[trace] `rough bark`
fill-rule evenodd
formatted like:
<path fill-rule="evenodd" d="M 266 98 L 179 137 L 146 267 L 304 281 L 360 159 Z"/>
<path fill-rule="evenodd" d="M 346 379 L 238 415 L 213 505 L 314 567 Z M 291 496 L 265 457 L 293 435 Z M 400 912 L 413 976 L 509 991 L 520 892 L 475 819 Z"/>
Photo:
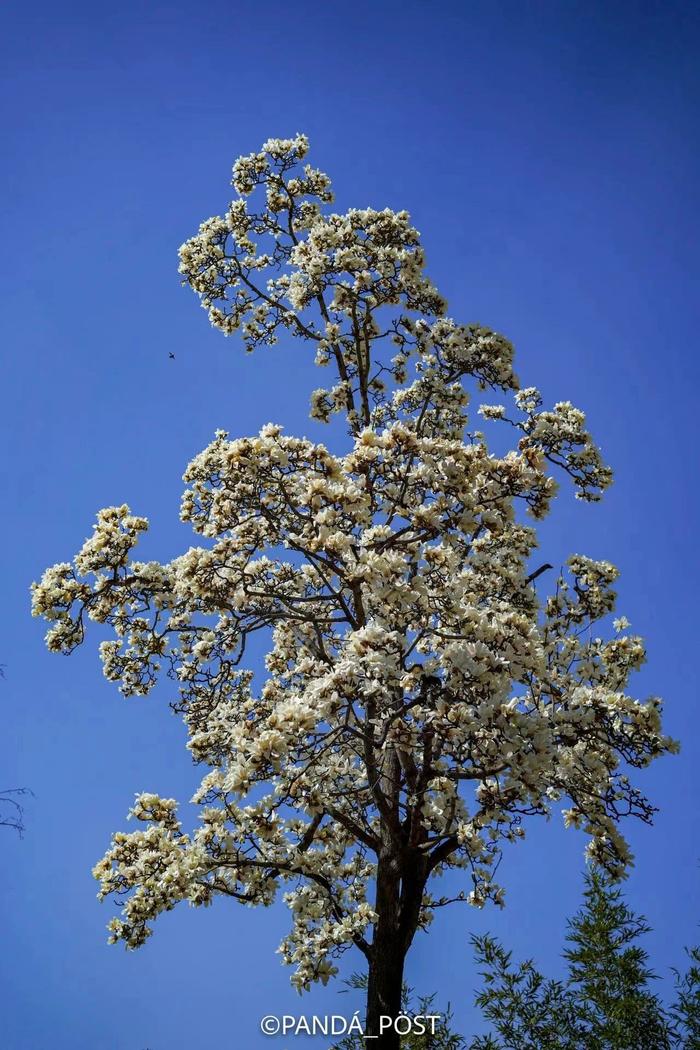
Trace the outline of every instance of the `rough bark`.
<path fill-rule="evenodd" d="M 400 1038 L 391 1026 L 380 1033 L 380 1021 L 382 1017 L 395 1019 L 401 1012 L 401 995 L 406 949 L 402 943 L 400 924 L 400 873 L 397 858 L 388 851 L 380 856 L 377 870 L 376 909 L 378 918 L 375 929 L 368 975 L 367 1004 L 365 1035 L 378 1037 L 369 1044 L 376 1050 L 399 1050 Z"/>

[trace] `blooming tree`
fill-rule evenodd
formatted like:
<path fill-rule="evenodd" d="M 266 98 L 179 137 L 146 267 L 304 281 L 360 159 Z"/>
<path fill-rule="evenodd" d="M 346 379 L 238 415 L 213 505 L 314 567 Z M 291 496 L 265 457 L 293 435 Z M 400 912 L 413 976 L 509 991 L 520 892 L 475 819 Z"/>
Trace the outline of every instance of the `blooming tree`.
<path fill-rule="evenodd" d="M 180 249 L 180 272 L 224 334 L 238 333 L 248 352 L 280 340 L 310 349 L 332 378 L 310 398 L 314 420 L 345 417 L 348 437 L 344 455 L 268 422 L 256 436 L 231 438 L 223 431 L 187 466 L 181 515 L 201 541 L 167 564 L 134 560 L 131 554 L 148 522 L 124 506 L 105 508 L 74 562 L 54 565 L 33 588 L 33 613 L 49 620 L 48 649 L 67 654 L 83 641 L 87 621 L 109 625 L 114 636 L 99 645 L 105 673 L 127 695 L 146 694 L 163 673 L 177 684 L 192 757 L 207 770 L 193 801 L 201 807 L 196 831 L 183 831 L 174 799 L 140 793 L 131 812 L 140 830 L 117 834 L 95 870 L 101 895 L 123 899 L 122 917 L 111 920 L 111 939 L 136 948 L 150 935 L 152 920 L 181 901 L 207 906 L 218 896 L 267 906 L 283 886 L 293 921 L 280 949 L 300 990 L 335 973 L 337 956 L 353 945 L 366 957 L 368 972 L 367 1032 L 377 1034 L 379 1016 L 399 1013 L 404 959 L 415 935 L 449 899 L 435 895 L 434 884 L 449 868 L 465 870 L 465 898 L 478 905 L 503 899 L 493 874 L 503 843 L 524 835 L 523 816 L 545 815 L 565 799 L 564 821 L 587 832 L 589 856 L 615 877 L 631 860 L 618 822 L 629 814 L 650 822 L 653 808 L 627 775 L 676 746 L 661 730 L 659 700 L 638 701 L 625 691 L 629 675 L 644 659 L 643 644 L 620 618 L 607 639 L 591 630 L 614 608 L 614 565 L 573 554 L 546 601 L 538 599 L 529 560 L 537 544 L 534 523 L 547 515 L 562 474 L 581 500 L 596 501 L 612 479 L 578 409 L 566 401 L 546 410 L 536 389 L 519 387 L 509 341 L 485 327 L 461 324 L 446 316 L 446 304 L 424 272 L 424 252 L 406 211 L 359 209 L 333 214 L 329 176 L 304 163 L 309 142 L 302 136 L 271 140 L 233 165 L 235 199 L 224 216 L 208 219 Z M 499 390 L 509 405 L 480 405 L 480 415 L 510 427 L 515 447 L 496 456 L 467 416 L 470 388 Z M 261 630 L 270 637 L 264 682 L 245 667 L 246 643 Z M 386 1030 L 377 1046 L 395 1047 L 399 1038 Z"/>

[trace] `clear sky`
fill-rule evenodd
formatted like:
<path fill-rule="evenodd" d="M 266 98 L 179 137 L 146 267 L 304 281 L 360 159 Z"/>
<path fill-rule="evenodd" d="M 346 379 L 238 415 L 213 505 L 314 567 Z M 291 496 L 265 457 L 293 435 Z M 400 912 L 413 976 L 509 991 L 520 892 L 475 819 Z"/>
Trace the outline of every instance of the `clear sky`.
<path fill-rule="evenodd" d="M 333 986 L 299 1000 L 274 949 L 288 927 L 285 907 L 253 911 L 225 901 L 207 911 L 181 908 L 159 920 L 154 938 L 137 954 L 106 945 L 105 925 L 114 908 L 97 904 L 91 870 L 140 789 L 188 799 L 198 779 L 165 693 L 127 702 L 103 678 L 93 643 L 66 660 L 45 652 L 42 625 L 29 616 L 29 584 L 51 563 L 70 558 L 89 532 L 98 507 L 124 502 L 153 521 L 143 556 L 168 559 L 190 544 L 191 534 L 176 520 L 184 466 L 221 426 L 240 436 L 273 419 L 295 433 L 312 433 L 305 406 L 316 376 L 294 346 L 247 356 L 210 328 L 193 294 L 179 285 L 176 250 L 201 220 L 226 208 L 231 162 L 270 136 L 310 135 L 312 163 L 332 173 L 339 207 L 406 207 L 424 238 L 429 268 L 456 319 L 486 323 L 515 341 L 517 373 L 552 400 L 570 399 L 581 406 L 616 473 L 616 483 L 599 506 L 579 505 L 566 488 L 543 534 L 542 558 L 556 565 L 572 550 L 610 559 L 622 568 L 619 609 L 648 641 L 650 660 L 634 682 L 637 693 L 665 696 L 667 729 L 682 741 L 682 755 L 661 760 L 639 779 L 660 809 L 654 827 L 628 826 L 637 861 L 627 892 L 656 928 L 648 944 L 661 971 L 680 961 L 682 946 L 699 937 L 697 618 L 698 594 L 698 166 L 700 10 L 691 3 L 356 1 L 342 4 L 222 2 L 10 3 L 0 15 L 3 139 L 2 362 L 4 539 L 0 786 L 30 786 L 25 839 L 0 828 L 0 1044 L 4 1050 L 179 1050 L 207 1045 L 248 1050 L 286 1045 L 257 1033 L 263 1013 L 347 1011 L 357 1003 Z M 556 972 L 566 917 L 579 903 L 584 839 L 553 822 L 538 824 L 501 867 L 508 893 L 506 911 L 442 910 L 429 935 L 419 935 L 407 967 L 410 982 L 454 1005 L 458 1030 L 476 1029 L 468 933 L 489 929 Z"/>

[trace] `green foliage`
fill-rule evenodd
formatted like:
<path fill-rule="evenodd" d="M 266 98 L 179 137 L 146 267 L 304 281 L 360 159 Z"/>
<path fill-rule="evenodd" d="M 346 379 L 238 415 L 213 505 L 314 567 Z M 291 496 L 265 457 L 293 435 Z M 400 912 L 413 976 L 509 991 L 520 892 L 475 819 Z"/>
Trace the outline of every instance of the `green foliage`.
<path fill-rule="evenodd" d="M 625 902 L 620 889 L 594 869 L 586 875 L 583 906 L 569 922 L 564 956 L 569 968 L 563 980 L 546 979 L 530 959 L 515 964 L 511 954 L 491 935 L 471 937 L 482 984 L 475 1001 L 490 1029 L 488 1034 L 476 1036 L 469 1042 L 451 1030 L 452 1012 L 450 1006 L 440 1017 L 434 1035 L 413 1033 L 401 1039 L 402 1050 L 700 1050 L 700 946 L 686 951 L 690 962 L 685 972 L 675 970 L 674 1001 L 667 1007 L 652 987 L 657 978 L 649 965 L 648 954 L 638 941 L 650 928 L 645 919 L 632 911 Z M 402 1003 L 403 1013 L 413 1016 L 438 1013 L 433 996 L 415 998 L 413 990 L 404 984 Z M 365 1044 L 359 1036 L 348 1036 L 334 1050 L 364 1050 Z M 351 988 L 367 990 L 367 975 L 355 974 L 347 983 Z"/>
<path fill-rule="evenodd" d="M 530 959 L 514 968 L 512 964 L 512 953 L 504 949 L 494 937 L 472 937 L 476 960 L 484 968 L 481 972 L 484 986 L 476 998 L 476 1004 L 493 1029 L 489 1035 L 476 1037 L 470 1045 L 470 1050 L 501 1050 L 505 1048 L 521 1050 L 573 1050 L 583 1045 L 582 1040 L 587 1030 L 588 1010 L 580 1017 L 565 982 L 545 979 Z"/>
<path fill-rule="evenodd" d="M 685 1041 L 683 1045 L 686 1050 L 700 1050 L 700 947 L 685 949 L 691 962 L 688 970 L 683 974 L 675 970 L 675 983 L 676 999 L 671 1009 L 671 1014 L 678 1029 L 684 1033 Z"/>
<path fill-rule="evenodd" d="M 700 949 L 690 950 L 691 967 L 683 975 L 676 973 L 676 1000 L 668 1009 L 651 987 L 657 978 L 648 965 L 648 954 L 637 942 L 650 929 L 645 919 L 633 913 L 623 901 L 621 891 L 596 870 L 587 873 L 583 908 L 570 920 L 564 957 L 568 963 L 568 976 L 562 981 L 546 980 L 529 959 L 514 968 L 510 954 L 492 937 L 472 937 L 477 962 L 482 966 L 483 987 L 475 1000 L 493 1031 L 472 1041 L 468 1050 L 680 1050 L 700 1050 Z"/>
<path fill-rule="evenodd" d="M 607 885 L 598 872 L 587 875 L 584 907 L 571 922 L 567 939 L 570 945 L 564 954 L 569 963 L 569 984 L 572 995 L 583 1004 L 588 1004 L 592 1014 L 588 1044 L 593 1050 L 668 1050 L 674 1045 L 672 1026 L 659 998 L 651 990 L 651 982 L 657 978 L 647 966 L 648 953 L 635 942 L 650 929 L 643 917 L 635 915 L 623 901 L 620 889 Z"/>

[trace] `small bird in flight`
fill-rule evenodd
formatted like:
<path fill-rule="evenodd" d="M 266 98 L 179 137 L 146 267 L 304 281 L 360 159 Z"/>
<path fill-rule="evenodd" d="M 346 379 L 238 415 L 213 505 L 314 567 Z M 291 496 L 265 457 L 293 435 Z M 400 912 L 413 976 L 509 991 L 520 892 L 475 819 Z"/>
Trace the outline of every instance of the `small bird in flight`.
<path fill-rule="evenodd" d="M 175 354 L 171 352 L 169 354 L 169 359 L 175 359 Z"/>

